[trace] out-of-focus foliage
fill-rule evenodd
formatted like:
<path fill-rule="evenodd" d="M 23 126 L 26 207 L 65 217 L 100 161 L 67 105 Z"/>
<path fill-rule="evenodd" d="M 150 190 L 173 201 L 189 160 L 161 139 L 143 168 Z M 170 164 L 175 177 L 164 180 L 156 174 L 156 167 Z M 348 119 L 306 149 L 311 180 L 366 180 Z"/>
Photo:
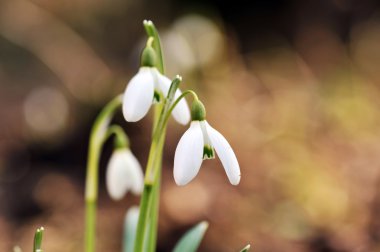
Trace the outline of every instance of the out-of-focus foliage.
<path fill-rule="evenodd" d="M 180 252 L 182 251 L 195 252 L 197 251 L 205 233 L 208 227 L 208 223 L 206 222 L 201 222 L 194 227 L 187 231 L 184 235 L 178 242 L 174 248 L 173 252 Z"/>

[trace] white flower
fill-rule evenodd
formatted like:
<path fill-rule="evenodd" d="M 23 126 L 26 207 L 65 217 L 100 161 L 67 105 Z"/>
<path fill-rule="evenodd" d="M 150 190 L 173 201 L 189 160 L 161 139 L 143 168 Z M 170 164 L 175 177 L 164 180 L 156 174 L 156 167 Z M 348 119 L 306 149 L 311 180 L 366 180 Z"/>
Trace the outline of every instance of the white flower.
<path fill-rule="evenodd" d="M 189 129 L 184 134 L 180 140 L 176 149 L 174 161 L 174 176 L 175 182 L 179 185 L 185 185 L 191 181 L 198 173 L 203 160 L 203 159 L 214 158 L 214 149 L 219 157 L 229 180 L 232 185 L 237 185 L 240 181 L 240 168 L 236 157 L 231 147 L 227 141 L 218 131 L 213 128 L 204 120 L 200 121 L 192 121 Z"/>
<path fill-rule="evenodd" d="M 131 190 L 133 194 L 137 195 L 141 194 L 144 185 L 142 169 L 138 161 L 129 149 L 125 148 L 119 148 L 114 151 L 109 161 L 106 173 L 106 184 L 107 190 L 112 199 L 119 200 L 126 194 L 128 190 Z"/>
<path fill-rule="evenodd" d="M 138 73 L 131 79 L 126 88 L 123 99 L 123 114 L 126 120 L 130 122 L 135 122 L 140 120 L 146 115 L 154 100 L 155 92 L 156 92 L 166 97 L 171 84 L 171 80 L 162 74 L 154 67 L 141 67 Z M 190 113 L 186 100 L 182 99 L 181 100 L 174 109 L 172 113 L 175 120 L 181 124 L 186 125 L 190 120 Z M 174 96 L 174 100 L 178 98 L 181 94 L 181 92 L 178 88 Z"/>

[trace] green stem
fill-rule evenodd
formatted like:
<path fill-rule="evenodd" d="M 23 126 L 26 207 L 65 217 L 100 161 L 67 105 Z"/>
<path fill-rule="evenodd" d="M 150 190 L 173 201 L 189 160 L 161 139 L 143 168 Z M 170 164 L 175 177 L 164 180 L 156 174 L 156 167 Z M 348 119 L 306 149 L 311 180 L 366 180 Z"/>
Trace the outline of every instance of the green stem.
<path fill-rule="evenodd" d="M 163 119 L 163 125 L 166 125 L 169 118 L 172 112 L 175 107 L 180 101 L 182 99 L 187 95 L 191 94 L 193 97 L 193 99 L 198 100 L 198 96 L 197 95 L 194 91 L 190 90 L 186 90 L 178 97 L 168 109 L 167 113 L 166 113 L 164 118 Z"/>
<path fill-rule="evenodd" d="M 166 134 L 166 124 L 160 127 L 160 124 L 166 116 L 167 107 L 165 102 L 164 106 L 160 105 L 161 109 L 156 109 L 156 114 L 160 113 L 159 119 L 155 116 L 155 128 L 150 149 L 145 178 L 145 182 L 143 194 L 140 205 L 140 212 L 135 245 L 135 252 L 150 251 L 154 251 L 155 249 L 157 233 L 158 213 L 159 201 L 159 193 L 160 177 L 162 160 L 164 141 Z M 147 243 L 147 251 L 144 246 L 147 237 L 148 238 Z M 146 187 L 153 188 L 150 190 L 145 190 Z M 149 219 L 145 219 L 147 215 Z"/>
<path fill-rule="evenodd" d="M 176 90 L 181 80 L 180 76 L 177 76 L 169 89 L 168 96 L 164 98 L 164 102 L 156 105 L 154 113 L 154 122 L 153 126 L 152 139 L 146 171 L 144 190 L 140 205 L 140 212 L 138 224 L 134 251 L 137 252 L 144 252 L 142 251 L 154 252 L 156 247 L 157 232 L 160 191 L 160 185 L 162 165 L 162 160 L 164 141 L 166 134 L 166 130 L 167 120 L 165 120 Z M 161 48 L 159 35 L 154 25 L 151 21 L 144 21 L 144 27 L 148 36 L 154 38 L 152 45 L 156 52 L 158 57 L 157 68 L 164 75 L 164 70 L 163 57 Z M 151 188 L 148 191 L 146 188 Z"/>
<path fill-rule="evenodd" d="M 151 194 L 152 196 L 152 185 L 145 185 L 144 188 L 140 204 L 139 217 L 137 227 L 135 246 L 134 251 L 138 251 L 141 252 L 145 251 L 144 246 L 145 234 L 148 224 L 149 226 L 148 218 L 150 206 L 152 199 Z"/>
<path fill-rule="evenodd" d="M 125 132 L 124 131 L 119 125 L 113 125 L 109 127 L 106 134 L 105 139 L 107 139 L 113 135 L 114 133 L 115 137 L 114 146 L 116 148 L 129 148 L 129 139 Z"/>
<path fill-rule="evenodd" d="M 151 223 L 152 219 L 151 217 L 152 211 L 157 211 L 157 209 L 152 209 L 152 204 L 154 196 L 153 192 L 156 190 L 157 185 L 157 181 L 153 181 L 153 183 L 149 183 L 145 181 L 143 194 L 141 199 L 140 206 L 140 211 L 137 229 L 136 236 L 135 246 L 134 251 L 137 252 L 141 252 L 146 251 L 144 246 L 147 235 L 151 236 L 153 232 L 157 232 L 153 230 L 152 231 L 153 225 L 149 223 Z M 158 141 L 158 139 L 153 139 L 151 144 L 149 156 L 147 166 L 147 170 L 152 170 L 155 165 L 160 159 L 158 157 L 162 151 L 164 141 Z M 149 233 L 146 232 L 149 230 Z M 157 198 L 154 200 L 158 200 Z"/>
<path fill-rule="evenodd" d="M 95 120 L 90 136 L 88 158 L 86 179 L 85 198 L 85 252 L 93 252 L 95 251 L 96 209 L 98 190 L 98 179 L 99 161 L 102 147 L 104 142 L 107 138 L 107 128 L 115 112 L 122 104 L 122 95 L 119 95 L 107 104 Z"/>
<path fill-rule="evenodd" d="M 155 121 L 154 131 L 153 134 L 152 141 L 158 143 L 160 148 L 163 148 L 164 140 L 166 133 L 167 118 L 169 117 L 170 106 L 174 96 L 176 90 L 182 79 L 178 76 L 173 80 L 169 90 L 168 95 L 161 106 L 159 119 Z M 153 164 L 155 164 L 155 160 L 153 160 L 151 165 L 148 164 L 146 171 L 145 178 L 145 184 L 154 184 L 156 178 L 157 170 L 161 169 L 161 166 L 157 167 Z M 160 112 L 157 110 L 156 109 L 157 115 Z M 161 152 L 158 156 L 162 156 Z M 158 117 L 155 114 L 155 119 Z M 161 159 L 159 161 L 161 164 Z"/>
<path fill-rule="evenodd" d="M 86 200 L 85 219 L 85 251 L 87 252 L 91 252 L 95 251 L 95 238 L 96 222 L 95 224 L 96 216 L 96 200 Z"/>
<path fill-rule="evenodd" d="M 165 137 L 166 133 L 166 129 L 164 129 L 160 140 L 161 141 L 159 145 L 159 152 L 157 155 L 159 160 L 156 162 L 156 166 L 155 169 L 157 173 L 156 179 L 154 184 L 153 185 L 153 195 L 152 210 L 150 216 L 150 224 L 148 236 L 147 252 L 154 252 L 156 248 L 157 238 L 158 222 L 160 195 L 161 176 L 162 170 L 162 161 L 164 142 Z"/>
<path fill-rule="evenodd" d="M 154 251 L 156 244 L 158 215 L 159 199 L 159 178 L 152 181 L 147 180 L 152 170 L 157 170 L 161 171 L 162 151 L 164 143 L 161 139 L 165 135 L 163 127 L 160 127 L 160 121 L 162 121 L 162 114 L 164 107 L 162 103 L 155 106 L 154 115 L 154 119 L 152 135 L 152 142 L 149 155 L 146 172 L 144 189 L 140 205 L 140 212 L 136 235 L 135 247 L 134 252 L 141 252 L 146 251 L 144 247 L 145 243 L 145 239 L 147 239 L 147 251 Z M 144 21 L 143 23 L 145 29 L 148 37 L 154 37 L 152 45 L 156 52 L 158 57 L 157 68 L 164 75 L 164 69 L 163 58 L 159 35 L 152 21 Z M 145 188 L 152 188 L 152 190 L 148 190 Z"/>
<path fill-rule="evenodd" d="M 157 233 L 158 223 L 158 219 L 160 192 L 160 177 L 158 177 L 158 182 L 154 185 L 152 195 L 152 202 L 150 216 L 150 224 L 147 239 L 147 246 L 146 250 L 147 252 L 151 252 L 155 251 L 156 245 Z"/>

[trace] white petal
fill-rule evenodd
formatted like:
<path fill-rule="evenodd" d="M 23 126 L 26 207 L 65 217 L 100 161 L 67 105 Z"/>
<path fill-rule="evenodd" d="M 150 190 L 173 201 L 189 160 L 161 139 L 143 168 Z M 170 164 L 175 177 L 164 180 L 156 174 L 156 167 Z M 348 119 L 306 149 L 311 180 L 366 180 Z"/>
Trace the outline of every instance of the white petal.
<path fill-rule="evenodd" d="M 241 175 L 239 165 L 235 154 L 230 145 L 224 137 L 223 135 L 213 128 L 206 122 L 207 131 L 209 135 L 212 144 L 217 154 L 221 161 L 226 173 L 229 180 L 232 185 L 236 185 L 239 184 Z"/>
<path fill-rule="evenodd" d="M 211 147 L 213 146 L 208 132 L 210 128 L 208 124 L 205 120 L 199 122 L 203 135 L 204 146 L 208 146 Z"/>
<path fill-rule="evenodd" d="M 180 101 L 173 110 L 172 114 L 175 120 L 179 123 L 183 125 L 186 125 L 190 120 L 190 111 L 187 103 L 184 97 Z M 174 99 L 175 101 L 182 93 L 178 88 L 175 94 Z"/>
<path fill-rule="evenodd" d="M 109 161 L 106 173 L 106 184 L 107 190 L 112 199 L 116 200 L 120 200 L 125 194 L 130 186 L 129 182 L 126 178 L 128 175 L 128 170 L 125 164 L 124 157 L 124 152 L 116 150 L 113 153 Z"/>
<path fill-rule="evenodd" d="M 129 175 L 128 179 L 130 179 L 131 188 L 130 188 L 133 194 L 138 195 L 142 193 L 144 185 L 144 176 L 142 170 L 142 168 L 139 162 L 135 156 L 134 156 L 130 150 L 126 151 L 126 156 L 128 156 L 128 165 Z"/>
<path fill-rule="evenodd" d="M 193 121 L 188 129 L 181 138 L 176 149 L 174 161 L 174 178 L 177 185 L 185 185 L 191 181 L 195 177 L 199 171 L 202 162 L 203 150 L 203 138 L 201 129 L 198 121 Z"/>
<path fill-rule="evenodd" d="M 176 106 L 173 111 L 172 114 L 175 120 L 179 123 L 183 125 L 186 125 L 190 120 L 190 112 L 189 108 L 185 99 L 183 98 Z M 157 87 L 163 94 L 166 97 L 169 91 L 172 81 L 167 77 L 161 74 L 156 70 L 157 83 Z M 177 88 L 174 98 L 173 102 L 180 96 L 182 92 L 178 89 Z"/>
<path fill-rule="evenodd" d="M 170 88 L 171 82 L 172 82 L 169 78 L 164 75 L 162 75 L 155 67 L 152 71 L 154 75 L 155 79 L 155 88 L 159 91 L 166 97 Z"/>
<path fill-rule="evenodd" d="M 152 73 L 152 69 L 147 67 L 142 67 L 136 75 L 131 79 L 126 88 L 123 99 L 123 114 L 127 122 L 135 122 L 143 118 L 148 112 L 153 100 L 154 92 L 154 79 Z"/>
<path fill-rule="evenodd" d="M 126 193 L 130 188 L 134 194 L 141 193 L 143 186 L 143 177 L 141 167 L 137 160 L 133 155 L 128 149 L 120 149 L 114 151 L 108 164 L 106 175 L 106 184 L 107 190 L 112 199 L 116 200 L 120 200 Z"/>

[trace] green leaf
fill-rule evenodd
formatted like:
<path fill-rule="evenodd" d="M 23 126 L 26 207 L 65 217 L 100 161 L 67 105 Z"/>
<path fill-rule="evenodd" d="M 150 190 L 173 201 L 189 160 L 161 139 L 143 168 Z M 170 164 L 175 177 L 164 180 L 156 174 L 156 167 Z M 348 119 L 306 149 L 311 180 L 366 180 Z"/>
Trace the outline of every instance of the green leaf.
<path fill-rule="evenodd" d="M 247 246 L 243 248 L 240 252 L 247 252 L 250 248 L 250 244 L 247 245 Z"/>
<path fill-rule="evenodd" d="M 173 251 L 174 252 L 185 252 L 183 251 L 190 252 L 195 252 L 198 248 L 205 233 L 208 227 L 208 223 L 205 221 L 203 221 L 188 231 L 187 232 L 179 241 L 176 245 Z"/>
<path fill-rule="evenodd" d="M 136 233 L 139 215 L 139 208 L 136 206 L 132 206 L 127 212 L 126 217 L 125 215 L 124 227 L 123 248 L 123 252 L 133 252 L 134 250 L 134 244 L 136 236 Z"/>
<path fill-rule="evenodd" d="M 42 252 L 41 248 L 42 242 L 43 233 L 44 229 L 45 228 L 41 227 L 37 229 L 35 233 L 34 240 L 33 252 Z"/>

